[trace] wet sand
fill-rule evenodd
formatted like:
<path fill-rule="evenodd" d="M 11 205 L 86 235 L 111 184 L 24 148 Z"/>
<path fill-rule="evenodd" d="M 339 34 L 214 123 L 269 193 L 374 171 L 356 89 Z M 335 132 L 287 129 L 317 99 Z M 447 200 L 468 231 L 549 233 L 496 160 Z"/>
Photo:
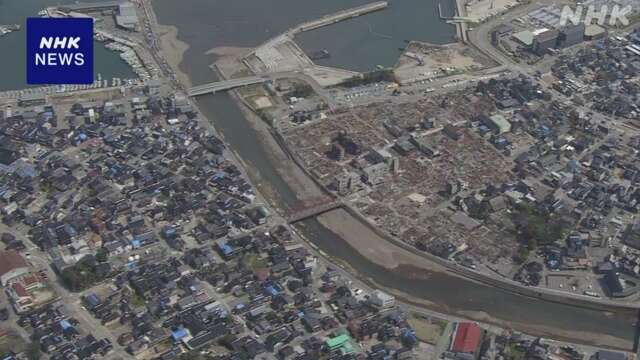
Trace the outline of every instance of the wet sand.
<path fill-rule="evenodd" d="M 189 49 L 189 45 L 186 43 L 178 39 L 178 30 L 175 26 L 165 25 L 158 25 L 160 39 L 162 46 L 162 54 L 176 73 L 176 75 L 181 83 L 188 87 L 192 86 L 191 80 L 187 74 L 181 70 L 180 64 L 182 63 L 185 52 Z"/>
<path fill-rule="evenodd" d="M 238 99 L 238 95 L 234 93 L 234 97 L 243 114 L 253 128 L 258 134 L 258 141 L 260 141 L 262 148 L 266 150 L 266 154 L 271 160 L 273 164 L 278 164 L 275 168 L 278 173 L 295 193 L 297 198 L 300 202 L 324 196 L 323 192 L 288 156 L 282 149 L 271 134 L 269 130 L 269 126 Z M 266 188 L 270 182 L 260 179 L 260 174 L 255 172 L 254 167 L 248 167 L 248 171 L 253 180 L 257 180 L 261 191 L 266 190 L 265 196 L 269 199 L 271 203 L 280 203 L 279 195 L 275 189 Z"/>
<path fill-rule="evenodd" d="M 362 255 L 371 261 L 388 269 L 393 270 L 405 265 L 418 266 L 419 268 L 431 271 L 446 272 L 447 269 L 435 263 L 429 262 L 419 255 L 413 254 L 390 243 L 381 237 L 365 225 L 355 219 L 343 209 L 340 209 L 319 215 L 317 218 L 322 225 L 337 234 Z"/>

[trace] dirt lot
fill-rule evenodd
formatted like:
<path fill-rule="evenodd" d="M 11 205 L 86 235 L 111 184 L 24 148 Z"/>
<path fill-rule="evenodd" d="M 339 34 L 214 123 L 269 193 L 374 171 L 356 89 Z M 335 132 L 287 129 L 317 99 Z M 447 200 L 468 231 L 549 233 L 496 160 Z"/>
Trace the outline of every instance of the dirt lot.
<path fill-rule="evenodd" d="M 6 335 L 0 337 L 0 354 L 4 354 L 11 351 L 18 353 L 24 351 L 27 347 L 28 343 L 17 334 L 11 330 L 0 329 L 0 335 L 6 333 Z"/>
<path fill-rule="evenodd" d="M 412 314 L 408 321 L 416 333 L 416 336 L 422 341 L 435 345 L 438 341 L 441 336 L 444 329 L 446 325 L 445 321 L 429 318 L 416 314 Z"/>
<path fill-rule="evenodd" d="M 411 42 L 407 47 L 399 59 L 395 67 L 394 72 L 397 80 L 403 84 L 461 74 L 488 68 L 495 65 L 491 60 L 477 51 L 463 44 L 455 43 L 444 45 L 437 45 L 418 42 Z"/>

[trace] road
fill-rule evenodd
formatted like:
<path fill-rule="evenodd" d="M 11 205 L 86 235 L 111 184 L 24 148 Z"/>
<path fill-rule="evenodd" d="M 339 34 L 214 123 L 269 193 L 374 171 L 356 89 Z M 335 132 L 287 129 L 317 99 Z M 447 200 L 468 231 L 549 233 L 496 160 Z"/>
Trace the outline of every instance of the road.
<path fill-rule="evenodd" d="M 519 63 L 492 45 L 491 40 L 491 31 L 497 26 L 501 24 L 506 24 L 515 19 L 523 16 L 535 9 L 548 5 L 553 4 L 555 0 L 535 0 L 528 4 L 519 6 L 510 10 L 507 14 L 495 17 L 479 25 L 468 32 L 468 43 L 514 73 L 526 73 L 531 74 L 535 69 L 534 67 L 525 63 Z"/>
<path fill-rule="evenodd" d="M 81 334 L 91 333 L 98 339 L 106 338 L 110 340 L 113 346 L 113 350 L 105 359 L 117 359 L 130 358 L 131 356 L 125 352 L 124 348 L 117 343 L 117 340 L 105 326 L 97 319 L 92 316 L 83 308 L 81 300 L 81 294 L 71 292 L 64 288 L 59 282 L 57 276 L 49 264 L 49 258 L 47 254 L 43 252 L 25 236 L 14 228 L 0 222 L 0 234 L 6 232 L 14 235 L 17 240 L 21 240 L 27 248 L 23 254 L 28 260 L 36 271 L 42 270 L 46 272 L 48 279 L 48 284 L 59 297 L 61 302 L 64 304 L 67 311 L 67 315 L 76 319 L 79 323 L 79 330 Z"/>

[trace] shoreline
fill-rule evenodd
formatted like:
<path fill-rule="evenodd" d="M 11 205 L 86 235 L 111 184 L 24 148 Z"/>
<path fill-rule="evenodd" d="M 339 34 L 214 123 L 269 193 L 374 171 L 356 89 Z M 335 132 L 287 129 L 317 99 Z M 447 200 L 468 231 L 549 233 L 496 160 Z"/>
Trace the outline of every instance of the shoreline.
<path fill-rule="evenodd" d="M 274 164 L 279 164 L 279 166 L 273 166 L 275 170 L 285 183 L 289 186 L 298 202 L 304 202 L 305 200 L 325 195 L 325 194 L 303 170 L 293 162 L 273 135 L 271 131 L 271 127 L 247 104 L 243 101 L 242 96 L 237 90 L 231 90 L 228 93 L 248 123 L 257 135 L 257 139 L 261 144 L 263 149 L 267 150 L 267 155 Z M 228 55 L 221 57 L 213 64 L 210 67 L 220 79 L 228 79 L 233 76 L 225 73 L 219 63 L 233 61 L 238 62 L 239 58 L 237 56 L 247 49 L 242 48 L 224 47 L 219 47 L 207 51 L 207 54 L 219 54 L 220 49 L 224 49 Z M 261 185 L 261 189 L 266 189 L 270 196 L 265 197 L 270 200 L 272 206 L 277 204 L 280 209 L 286 205 L 278 199 L 277 190 L 268 185 L 263 184 L 259 181 L 253 182 Z M 248 167 L 247 172 L 258 181 L 259 179 L 259 173 Z"/>
<path fill-rule="evenodd" d="M 640 304 L 636 304 L 608 299 L 601 299 L 539 287 L 528 287 L 504 277 L 500 277 L 466 268 L 452 262 L 418 250 L 372 224 L 360 213 L 346 204 L 345 208 L 353 221 L 369 229 L 383 241 L 419 257 L 421 261 L 414 261 L 421 264 L 425 261 L 444 269 L 450 274 L 467 280 L 481 283 L 491 287 L 534 299 L 553 302 L 567 305 L 599 309 L 640 309 Z M 332 194 L 317 181 L 282 138 L 274 127 L 266 124 L 242 98 L 236 89 L 230 91 L 235 102 L 251 126 L 259 134 L 259 139 L 268 151 L 273 163 L 279 165 L 273 167 L 295 194 L 298 200 L 306 198 L 310 189 L 314 188 L 318 196 Z M 234 74 L 226 74 L 223 68 L 235 72 L 244 67 L 237 51 L 232 55 L 226 56 L 215 62 L 211 67 L 222 80 L 232 78 Z M 239 49 L 228 47 L 220 47 L 207 51 L 212 53 L 217 49 Z M 494 68 L 500 64 L 491 57 L 487 56 L 494 64 Z M 475 46 L 462 44 L 473 50 L 478 50 Z M 361 245 L 370 247 L 370 243 Z M 235 60 L 236 67 L 231 66 Z M 295 185 L 306 184 L 302 187 Z"/>
<path fill-rule="evenodd" d="M 178 39 L 178 33 L 179 31 L 177 27 L 171 25 L 157 24 L 158 29 L 160 32 L 159 36 L 161 44 L 161 49 L 163 57 L 164 57 L 176 74 L 180 83 L 187 87 L 191 87 L 193 85 L 189 76 L 181 70 L 180 66 L 184 58 L 184 54 L 189 50 L 190 45 Z"/>
<path fill-rule="evenodd" d="M 280 166 L 274 166 L 276 171 L 291 189 L 297 199 L 309 198 L 303 194 L 317 187 L 313 181 L 286 155 L 286 151 L 276 141 L 268 129 L 268 125 L 243 103 L 238 92 L 230 91 L 231 97 L 240 110 L 245 119 L 256 132 L 261 145 L 267 152 L 270 159 Z M 233 150 L 229 149 L 240 162 L 245 166 L 245 170 L 261 194 L 274 209 L 283 211 L 275 204 L 279 204 L 277 191 L 268 184 L 263 184 L 260 180 L 260 173 L 251 167 L 247 166 L 243 159 Z M 524 324 L 515 322 L 502 322 L 485 313 L 461 311 L 461 313 L 477 318 L 485 318 L 502 324 L 510 323 L 521 328 L 537 329 L 536 334 L 541 332 L 561 339 L 566 331 L 539 325 Z M 163 47 L 166 42 L 172 42 L 180 54 L 174 53 L 174 57 L 170 63 L 179 76 L 181 81 L 184 76 L 187 80 L 186 84 L 192 83 L 186 74 L 179 70 L 182 57 L 189 46 L 181 48 L 176 46 L 182 41 L 177 40 L 177 29 L 163 34 Z M 579 341 L 589 341 L 584 338 L 597 339 L 607 338 L 610 343 L 628 343 L 620 338 L 599 334 L 573 332 L 584 336 Z M 440 264 L 432 263 L 434 270 L 429 270 L 446 272 L 453 276 L 461 277 L 468 281 L 478 282 L 466 276 L 452 274 L 449 268 Z M 411 298 L 406 301 L 417 306 L 422 306 L 426 303 L 435 305 L 427 300 L 418 298 Z M 378 254 L 378 260 L 385 262 L 390 266 L 395 265 L 400 261 L 392 255 L 390 259 L 383 259 Z M 354 225 L 365 226 L 357 217 L 353 219 L 344 218 L 341 220 L 348 221 L 355 220 Z M 350 273 L 357 278 L 365 277 L 355 269 L 351 268 Z M 565 338 L 575 342 L 578 339 L 574 336 Z M 225 74 L 220 74 L 218 67 L 211 67 L 216 70 L 223 79 Z M 367 281 L 376 284 L 375 279 L 367 279 Z M 405 255 L 399 255 L 401 260 L 406 260 Z M 420 258 L 421 263 L 425 263 L 428 259 Z M 215 128 L 215 121 L 210 119 L 209 121 Z M 398 290 L 394 290 L 390 293 L 403 293 Z M 619 345 L 626 350 L 628 345 Z M 348 240 L 341 236 L 346 243 L 350 244 Z M 434 304 L 438 307 L 447 306 L 439 304 Z M 313 247 L 313 242 L 305 239 Z M 417 253 L 412 255 L 416 257 L 420 257 Z M 324 255 L 332 262 L 331 257 Z M 361 241 L 367 241 L 362 236 Z M 310 188 L 308 184 L 314 184 Z M 175 63 L 179 58 L 180 62 Z M 381 288 L 385 287 L 375 285 Z M 161 26 L 166 29 L 165 25 Z M 221 131 L 217 132 L 222 135 Z"/>

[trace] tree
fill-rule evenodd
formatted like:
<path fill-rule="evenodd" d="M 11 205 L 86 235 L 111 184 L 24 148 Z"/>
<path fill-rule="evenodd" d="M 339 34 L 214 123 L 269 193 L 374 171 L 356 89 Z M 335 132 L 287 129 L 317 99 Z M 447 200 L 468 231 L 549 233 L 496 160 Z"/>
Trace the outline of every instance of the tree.
<path fill-rule="evenodd" d="M 530 249 L 528 247 L 524 246 L 520 246 L 517 253 L 513 256 L 513 261 L 517 264 L 522 264 L 527 261 L 530 253 Z"/>
<path fill-rule="evenodd" d="M 521 240 L 526 243 L 529 250 L 533 250 L 541 245 L 549 245 L 565 237 L 565 225 L 558 219 L 551 216 L 548 212 L 542 211 L 532 206 L 524 205 L 519 205 L 515 214 L 515 222 L 521 235 Z"/>
<path fill-rule="evenodd" d="M 311 96 L 314 92 L 313 88 L 309 85 L 307 84 L 295 84 L 292 91 L 288 92 L 285 96 L 290 97 L 305 98 Z"/>
<path fill-rule="evenodd" d="M 81 259 L 74 265 L 64 269 L 61 274 L 61 278 L 64 285 L 71 291 L 79 291 L 96 283 L 96 282 L 104 280 L 102 279 L 109 274 L 103 272 L 99 274 L 98 269 L 99 264 L 94 256 L 88 255 Z"/>
<path fill-rule="evenodd" d="M 95 257 L 97 262 L 106 262 L 108 259 L 108 251 L 104 248 L 100 248 L 96 253 Z"/>
<path fill-rule="evenodd" d="M 392 70 L 380 70 L 363 74 L 359 76 L 355 76 L 347 80 L 341 84 L 341 86 L 348 87 L 353 87 L 357 86 L 366 85 L 379 82 L 390 82 L 395 81 L 394 75 Z"/>
<path fill-rule="evenodd" d="M 41 358 L 41 352 L 39 344 L 36 342 L 31 342 L 27 347 L 25 351 L 25 353 L 26 357 L 30 360 L 37 360 Z"/>

